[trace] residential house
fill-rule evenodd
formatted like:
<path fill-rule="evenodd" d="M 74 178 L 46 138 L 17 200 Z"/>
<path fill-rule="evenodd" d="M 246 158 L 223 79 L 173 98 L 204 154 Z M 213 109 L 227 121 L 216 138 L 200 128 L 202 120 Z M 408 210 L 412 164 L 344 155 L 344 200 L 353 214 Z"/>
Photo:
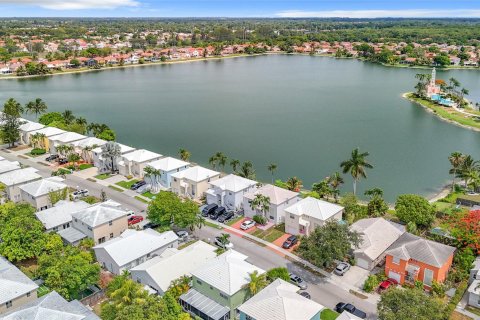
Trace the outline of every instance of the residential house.
<path fill-rule="evenodd" d="M 237 211 L 243 208 L 243 198 L 246 193 L 254 190 L 258 182 L 248 179 L 232 174 L 231 174 L 217 180 L 210 182 L 211 188 L 206 191 L 206 200 L 207 204 L 211 204 L 215 203 L 228 209 Z"/>
<path fill-rule="evenodd" d="M 480 256 L 477 256 L 473 264 L 473 266 L 470 272 L 468 292 L 468 304 L 473 307 L 480 308 Z"/>
<path fill-rule="evenodd" d="M 102 154 L 103 153 L 102 148 L 103 147 L 98 147 L 92 150 L 93 158 L 93 162 L 94 166 L 100 170 L 100 169 L 104 168 L 105 159 Z M 122 156 L 135 150 L 135 148 L 121 144 L 117 144 L 120 146 L 120 152 Z M 118 169 L 118 164 L 121 160 L 121 157 L 117 159 L 115 164 Z"/>
<path fill-rule="evenodd" d="M 325 201 L 310 197 L 307 197 L 290 206 L 285 209 L 286 216 L 285 221 L 285 228 L 286 232 L 295 235 L 305 235 L 307 236 L 317 228 L 324 225 L 328 221 L 341 221 L 344 210 L 342 206 Z"/>
<path fill-rule="evenodd" d="M 165 157 L 158 160 L 149 163 L 148 166 L 160 171 L 160 183 L 164 188 L 169 189 L 171 188 L 172 174 L 182 171 L 188 168 L 190 165 L 189 163 L 172 157 Z"/>
<path fill-rule="evenodd" d="M 401 225 L 388 221 L 383 218 L 366 218 L 357 221 L 350 226 L 350 230 L 358 232 L 362 236 L 362 241 L 359 248 L 353 248 L 356 265 L 367 270 L 371 270 L 385 259 L 385 252 L 405 231 L 405 227 Z"/>
<path fill-rule="evenodd" d="M 139 149 L 128 153 L 122 156 L 122 160 L 118 164 L 119 173 L 125 176 L 133 176 L 139 178 L 143 178 L 144 174 L 144 169 L 149 163 L 159 159 L 163 157 L 162 155 L 143 149 Z"/>
<path fill-rule="evenodd" d="M 25 121 L 24 119 L 25 123 L 19 126 L 19 131 L 20 137 L 19 142 L 22 144 L 29 145 L 30 143 L 30 132 L 38 130 L 39 130 L 45 127 L 43 125 L 39 123 L 26 120 Z"/>
<path fill-rule="evenodd" d="M 34 300 L 37 298 L 37 290 L 38 286 L 4 257 L 0 256 L 0 315 Z"/>
<path fill-rule="evenodd" d="M 74 201 L 61 200 L 50 208 L 35 213 L 36 217 L 43 225 L 46 233 L 55 232 L 71 227 L 72 223 L 72 213 L 86 208 L 91 205 L 83 201 Z"/>
<path fill-rule="evenodd" d="M 98 262 L 107 270 L 115 274 L 119 275 L 125 270 L 129 270 L 154 257 L 160 254 L 168 248 L 178 248 L 178 236 L 172 231 L 168 231 L 163 233 L 159 233 L 153 229 L 149 229 L 138 231 L 131 229 L 126 229 L 120 236 L 97 245 L 93 248 Z"/>
<path fill-rule="evenodd" d="M 55 127 L 45 127 L 43 128 L 38 130 L 30 131 L 26 133 L 25 141 L 28 141 L 30 144 L 31 138 L 32 136 L 38 133 L 44 135 L 44 137 L 43 141 L 39 141 L 39 144 L 42 145 L 45 150 L 50 150 L 49 139 L 50 137 L 64 133 L 66 133 L 66 131 L 60 129 Z"/>
<path fill-rule="evenodd" d="M 299 288 L 295 285 L 280 279 L 277 279 L 270 284 L 237 308 L 240 312 L 240 320 L 320 320 L 320 313 L 325 307 L 317 303 L 298 294 Z"/>
<path fill-rule="evenodd" d="M 218 179 L 220 177 L 220 173 L 200 166 L 195 166 L 171 175 L 173 179 L 171 186 L 173 192 L 182 197 L 186 197 L 191 199 L 195 201 L 199 201 L 205 194 L 209 187 L 211 182 Z"/>
<path fill-rule="evenodd" d="M 75 152 L 76 152 L 87 162 L 92 162 L 92 150 L 98 147 L 100 147 L 107 143 L 107 141 L 93 137 L 87 137 L 87 138 L 73 142 L 71 144 L 74 148 Z M 88 150 L 89 148 L 89 151 L 85 151 Z"/>
<path fill-rule="evenodd" d="M 0 174 L 6 173 L 12 171 L 20 169 L 21 167 L 20 163 L 17 161 L 7 161 L 5 160 L 0 162 Z"/>
<path fill-rule="evenodd" d="M 53 291 L 35 300 L 33 300 L 11 311 L 0 317 L 0 320 L 31 320 L 33 319 L 46 320 L 100 320 L 100 318 L 88 308 L 79 301 L 77 300 L 67 301 L 55 291 Z"/>
<path fill-rule="evenodd" d="M 361 320 L 361 318 L 346 311 L 344 311 L 335 319 L 338 320 Z"/>
<path fill-rule="evenodd" d="M 173 281 L 184 276 L 191 276 L 191 272 L 201 267 L 206 263 L 213 259 L 217 256 L 216 252 L 217 248 L 202 241 L 198 241 L 181 250 L 173 248 L 167 249 L 159 255 L 131 269 L 130 268 L 131 277 L 134 281 L 148 286 L 154 290 L 160 295 L 163 295 L 168 289 Z"/>
<path fill-rule="evenodd" d="M 44 210 L 52 207 L 52 203 L 50 197 L 50 192 L 65 192 L 66 197 L 68 198 L 68 186 L 64 183 L 62 178 L 58 177 L 51 177 L 24 184 L 19 187 L 22 200 L 29 203 L 33 206 L 38 210 Z"/>
<path fill-rule="evenodd" d="M 249 298 L 249 293 L 246 286 L 250 281 L 250 274 L 256 271 L 260 274 L 264 274 L 265 271 L 253 265 L 246 261 L 247 256 L 233 250 L 229 250 L 208 262 L 201 267 L 191 272 L 192 276 L 192 285 L 191 289 L 180 297 L 179 301 L 185 311 L 206 320 L 219 320 L 236 319 L 237 315 L 237 308 Z"/>
<path fill-rule="evenodd" d="M 63 145 L 71 145 L 71 143 L 76 141 L 81 140 L 86 138 L 86 136 L 79 134 L 75 132 L 66 132 L 61 134 L 49 137 L 48 139 L 49 141 L 49 153 L 52 154 L 57 154 L 57 147 Z"/>
<path fill-rule="evenodd" d="M 417 281 L 422 281 L 426 287 L 431 287 L 433 282 L 443 282 L 446 278 L 452 264 L 455 248 L 447 245 L 424 239 L 415 235 L 406 232 L 394 242 L 386 252 L 385 274 L 390 278 L 394 279 L 401 284 L 408 283 L 413 284 Z"/>
<path fill-rule="evenodd" d="M 278 224 L 285 222 L 285 208 L 299 201 L 298 193 L 274 186 L 270 184 L 267 184 L 244 195 L 243 203 L 243 207 L 246 218 L 247 217 L 253 218 L 253 216 L 258 214 L 263 215 L 263 213 L 257 209 L 251 208 L 251 202 L 257 194 L 270 198 L 269 209 L 265 216 L 271 223 Z"/>
<path fill-rule="evenodd" d="M 0 174 L 0 182 L 6 186 L 5 191 L 8 200 L 15 202 L 18 202 L 22 200 L 20 186 L 27 183 L 42 179 L 42 176 L 37 173 L 38 171 L 37 169 L 30 167 L 26 167 L 28 168 L 20 169 Z M 0 164 L 4 162 L 6 161 L 1 161 Z"/>

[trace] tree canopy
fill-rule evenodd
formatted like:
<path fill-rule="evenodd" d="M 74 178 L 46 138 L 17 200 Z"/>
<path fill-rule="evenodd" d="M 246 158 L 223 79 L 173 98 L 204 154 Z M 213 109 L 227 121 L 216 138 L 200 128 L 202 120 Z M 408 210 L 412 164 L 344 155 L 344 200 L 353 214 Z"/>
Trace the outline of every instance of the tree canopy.
<path fill-rule="evenodd" d="M 435 208 L 424 198 L 418 195 L 410 194 L 404 194 L 406 195 L 401 195 L 397 198 L 395 206 L 396 214 L 400 220 L 401 220 L 407 224 L 411 222 L 416 224 L 415 225 L 419 227 L 423 227 L 427 228 L 431 225 L 435 218 Z"/>

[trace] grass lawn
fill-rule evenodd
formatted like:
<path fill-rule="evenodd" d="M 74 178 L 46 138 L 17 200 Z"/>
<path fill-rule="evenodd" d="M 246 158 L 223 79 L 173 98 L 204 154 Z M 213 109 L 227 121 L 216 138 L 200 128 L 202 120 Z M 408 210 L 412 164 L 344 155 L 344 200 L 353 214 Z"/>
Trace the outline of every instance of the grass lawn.
<path fill-rule="evenodd" d="M 226 223 L 229 227 L 230 226 L 234 224 L 244 218 L 243 216 L 239 216 L 235 218 L 230 220 Z"/>
<path fill-rule="evenodd" d="M 147 192 L 142 193 L 142 196 L 152 199 L 155 199 L 156 197 L 156 195 L 151 193 L 150 191 L 145 191 Z"/>
<path fill-rule="evenodd" d="M 44 285 L 40 286 L 37 290 L 37 296 L 40 297 L 47 294 L 51 291 L 49 288 Z"/>
<path fill-rule="evenodd" d="M 100 174 L 96 176 L 95 177 L 95 178 L 100 180 L 104 180 L 110 177 L 110 174 L 108 173 L 103 173 L 105 174 Z"/>
<path fill-rule="evenodd" d="M 480 316 L 480 309 L 474 307 L 468 306 L 467 305 L 465 309 L 479 316 Z"/>
<path fill-rule="evenodd" d="M 126 189 L 130 189 L 133 184 L 139 181 L 140 180 L 132 179 L 133 180 L 125 181 L 120 181 L 115 184 Z"/>
<path fill-rule="evenodd" d="M 93 167 L 93 164 L 89 164 L 83 163 L 85 164 L 80 164 L 78 168 L 79 170 L 83 170 Z"/>
<path fill-rule="evenodd" d="M 211 222 L 207 221 L 205 221 L 205 225 L 213 228 L 221 230 L 223 229 L 222 227 L 215 224 Z"/>
<path fill-rule="evenodd" d="M 325 309 L 321 312 L 320 317 L 320 319 L 323 320 L 332 320 L 336 319 L 339 315 L 338 313 L 330 309 Z"/>
<path fill-rule="evenodd" d="M 109 185 L 109 189 L 110 188 L 114 190 L 119 192 L 123 192 L 124 190 L 124 189 L 117 187 L 113 185 Z"/>
<path fill-rule="evenodd" d="M 134 198 L 144 203 L 148 204 L 149 202 L 148 200 L 144 199 L 143 198 L 139 196 L 135 196 Z"/>
<path fill-rule="evenodd" d="M 264 231 L 257 228 L 252 234 L 251 232 L 252 235 L 262 239 L 269 242 L 272 242 L 277 239 L 283 235 L 285 233 L 273 227 L 272 227 L 265 231 Z"/>

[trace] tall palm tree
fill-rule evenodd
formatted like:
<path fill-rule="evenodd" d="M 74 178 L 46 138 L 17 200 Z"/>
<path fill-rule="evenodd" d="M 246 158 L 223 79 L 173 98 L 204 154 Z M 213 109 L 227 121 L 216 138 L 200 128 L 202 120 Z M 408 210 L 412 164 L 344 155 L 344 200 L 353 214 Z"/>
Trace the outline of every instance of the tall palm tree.
<path fill-rule="evenodd" d="M 480 186 L 480 172 L 477 170 L 472 170 L 467 173 L 468 180 L 468 187 L 470 187 L 472 191 L 477 191 Z"/>
<path fill-rule="evenodd" d="M 75 119 L 75 123 L 79 125 L 84 126 L 86 128 L 88 124 L 86 119 L 83 117 L 79 117 Z"/>
<path fill-rule="evenodd" d="M 149 293 L 145 290 L 138 284 L 130 279 L 126 279 L 122 286 L 110 294 L 110 298 L 116 306 L 120 308 L 131 305 L 136 304 L 144 304 Z"/>
<path fill-rule="evenodd" d="M 230 163 L 230 167 L 231 166 L 233 171 L 236 173 L 237 169 L 240 164 L 240 161 L 236 159 L 231 159 Z"/>
<path fill-rule="evenodd" d="M 272 185 L 274 181 L 274 174 L 277 169 L 277 164 L 273 163 L 272 163 L 270 164 L 269 164 L 267 168 L 270 173 L 271 173 L 272 177 Z"/>
<path fill-rule="evenodd" d="M 459 170 L 457 170 L 457 176 L 464 180 L 465 186 L 465 188 L 467 188 L 469 183 L 469 178 L 472 174 L 471 172 L 479 170 L 479 166 L 477 161 L 475 161 L 471 155 L 466 155 L 463 160 L 462 162 Z"/>
<path fill-rule="evenodd" d="M 348 172 L 352 175 L 353 179 L 353 192 L 356 196 L 356 186 L 361 177 L 365 178 L 367 177 L 365 169 L 374 167 L 366 161 L 366 157 L 369 156 L 369 152 L 360 153 L 358 147 L 352 151 L 350 159 L 342 162 L 339 167 L 342 167 L 344 174 Z"/>
<path fill-rule="evenodd" d="M 255 271 L 249 274 L 250 279 L 248 284 L 246 285 L 250 295 L 253 296 L 263 289 L 265 287 L 268 285 L 268 280 L 267 282 L 266 274 L 259 274 L 258 270 L 255 270 Z"/>
<path fill-rule="evenodd" d="M 77 153 L 73 152 L 71 153 L 69 153 L 67 159 L 75 168 L 76 166 L 76 164 L 81 158 Z"/>
<path fill-rule="evenodd" d="M 292 191 L 299 192 L 300 190 L 303 186 L 302 182 L 299 178 L 295 177 L 290 177 L 285 183 L 286 186 L 288 190 Z"/>
<path fill-rule="evenodd" d="M 72 124 L 75 119 L 75 117 L 72 111 L 70 110 L 66 110 L 62 113 L 62 117 L 65 123 L 65 124 L 69 125 Z"/>
<path fill-rule="evenodd" d="M 452 176 L 452 192 L 454 191 L 455 183 L 455 178 L 457 174 L 458 171 L 462 165 L 464 160 L 465 160 L 465 156 L 462 153 L 458 152 L 453 152 L 448 158 L 449 161 L 452 167 L 451 168 L 449 172 Z"/>
<path fill-rule="evenodd" d="M 255 180 L 255 169 L 254 171 L 252 162 L 248 161 L 245 161 L 241 166 L 239 171 L 238 174 L 240 176 L 248 179 Z"/>
<path fill-rule="evenodd" d="M 266 219 L 266 214 L 270 209 L 270 198 L 267 196 L 260 194 L 255 194 L 255 196 L 250 203 L 250 206 L 252 210 L 256 211 L 260 211 Z"/>
<path fill-rule="evenodd" d="M 26 112 L 31 114 L 35 114 L 36 118 L 38 118 L 38 115 L 44 113 L 45 113 L 48 108 L 46 104 L 42 99 L 38 98 L 34 99 L 36 100 L 31 101 L 26 104 L 25 109 Z"/>
<path fill-rule="evenodd" d="M 228 158 L 226 155 L 221 152 L 217 152 L 215 155 L 216 160 L 219 168 L 221 167 L 223 172 L 225 170 L 225 166 L 227 162 Z"/>
<path fill-rule="evenodd" d="M 221 244 L 222 244 L 225 249 L 226 247 L 226 246 L 229 242 L 230 234 L 226 233 L 222 233 L 219 237 L 218 239 L 220 243 Z"/>
<path fill-rule="evenodd" d="M 37 135 L 38 139 L 38 146 L 41 148 L 45 148 L 45 144 L 46 134 L 42 133 L 37 133 L 34 135 Z"/>
<path fill-rule="evenodd" d="M 181 160 L 186 161 L 190 160 L 191 154 L 188 150 L 182 148 L 180 149 L 179 150 L 179 155 L 181 159 Z"/>
<path fill-rule="evenodd" d="M 145 179 L 151 186 L 152 193 L 157 194 L 160 190 L 160 182 L 159 180 L 161 176 L 161 171 L 150 166 L 146 166 L 144 169 L 145 177 Z"/>
<path fill-rule="evenodd" d="M 116 166 L 119 158 L 120 158 L 122 154 L 120 145 L 118 143 L 113 141 L 109 141 L 101 147 L 102 153 L 102 157 L 104 160 L 108 160 L 108 162 L 104 161 L 103 165 L 101 169 L 102 172 L 105 171 L 109 170 L 112 174 L 117 170 Z"/>
<path fill-rule="evenodd" d="M 339 193 L 339 187 L 344 183 L 344 179 L 343 178 L 340 174 L 339 172 L 335 172 L 330 176 L 328 180 L 330 185 L 332 188 L 332 192 L 334 196 L 335 201 L 337 202 L 338 197 Z"/>
<path fill-rule="evenodd" d="M 95 150 L 95 146 L 90 146 L 86 145 L 88 146 L 83 147 L 81 151 L 81 153 L 82 157 L 85 162 L 90 163 L 91 161 L 91 153 L 94 148 Z"/>
<path fill-rule="evenodd" d="M 38 142 L 39 144 L 40 136 L 39 138 L 39 133 L 37 133 L 33 134 L 30 138 L 30 142 L 32 146 L 34 149 L 37 148 Z"/>
<path fill-rule="evenodd" d="M 217 161 L 216 157 L 215 156 L 211 156 L 209 159 L 209 161 L 208 161 L 210 165 L 213 169 L 216 169 Z"/>

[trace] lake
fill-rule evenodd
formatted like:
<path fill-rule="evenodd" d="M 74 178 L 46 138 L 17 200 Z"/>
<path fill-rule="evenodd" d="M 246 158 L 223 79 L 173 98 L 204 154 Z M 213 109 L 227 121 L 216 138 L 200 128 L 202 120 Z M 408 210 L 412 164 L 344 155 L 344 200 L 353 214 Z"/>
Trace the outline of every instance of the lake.
<path fill-rule="evenodd" d="M 93 122 L 106 123 L 116 131 L 119 142 L 138 148 L 145 148 L 166 155 L 176 156 L 180 147 L 192 152 L 192 161 L 208 167 L 208 157 L 220 150 L 231 158 L 253 161 L 259 180 L 270 181 L 271 177 L 266 168 L 270 162 L 278 163 L 277 178 L 299 177 L 307 187 L 340 169 L 338 163 L 349 158 L 351 150 L 356 147 L 370 153 L 369 161 L 376 167 L 368 172 L 368 179 L 359 183 L 359 195 L 367 188 L 376 187 L 382 188 L 388 201 L 393 202 L 397 195 L 404 193 L 433 194 L 449 181 L 449 154 L 455 150 L 471 154 L 478 159 L 480 155 L 480 134 L 442 121 L 402 98 L 400 94 L 412 90 L 415 83 L 414 73 L 430 71 L 388 67 L 352 60 L 339 60 L 323 57 L 272 55 L 131 68 L 42 78 L 0 81 L 0 102 L 12 97 L 23 103 L 40 96 L 48 105 L 51 111 L 73 110 L 75 114 Z M 457 78 L 470 92 L 469 99 L 480 102 L 480 72 L 469 70 L 437 71 L 437 78 Z M 352 191 L 351 179 L 347 178 L 343 191 Z"/>

